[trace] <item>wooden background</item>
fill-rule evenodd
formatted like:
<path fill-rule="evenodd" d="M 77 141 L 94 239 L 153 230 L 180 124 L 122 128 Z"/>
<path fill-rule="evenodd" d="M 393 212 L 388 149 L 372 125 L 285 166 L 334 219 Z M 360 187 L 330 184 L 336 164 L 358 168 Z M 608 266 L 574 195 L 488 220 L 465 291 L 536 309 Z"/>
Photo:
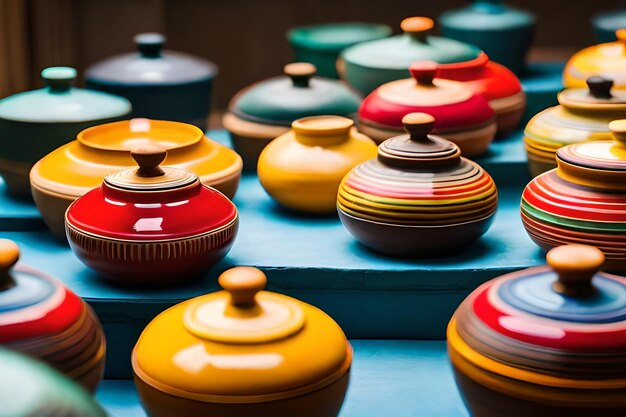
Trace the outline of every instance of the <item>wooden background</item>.
<path fill-rule="evenodd" d="M 82 70 L 92 63 L 108 56 L 133 49 L 132 36 L 143 31 L 159 31 L 167 35 L 169 48 L 191 53 L 214 61 L 220 68 L 214 99 L 217 108 L 224 107 L 235 92 L 254 81 L 278 74 L 284 64 L 293 59 L 284 34 L 291 26 L 338 21 L 369 21 L 386 23 L 396 28 L 402 18 L 413 15 L 437 16 L 444 10 L 465 4 L 463 0 L 387 0 L 383 1 L 351 0 L 26 0 L 0 0 L 0 96 L 40 85 L 39 70 L 52 65 L 70 65 Z M 533 57 L 543 59 L 563 59 L 573 51 L 594 41 L 589 18 L 597 12 L 626 6 L 626 1 L 590 0 L 518 0 L 509 2 L 537 13 L 539 24 Z"/>

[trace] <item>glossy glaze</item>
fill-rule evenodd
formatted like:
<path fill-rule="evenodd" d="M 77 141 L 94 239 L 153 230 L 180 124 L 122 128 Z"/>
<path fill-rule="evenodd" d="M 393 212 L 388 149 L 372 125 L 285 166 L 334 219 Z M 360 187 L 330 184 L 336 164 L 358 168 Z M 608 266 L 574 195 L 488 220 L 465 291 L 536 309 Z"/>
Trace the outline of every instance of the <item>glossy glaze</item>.
<path fill-rule="evenodd" d="M 20 264 L 14 266 L 19 257 L 19 248 L 14 242 L 0 238 L 0 343 L 4 347 L 16 350 L 42 360 L 93 392 L 103 376 L 105 355 L 105 341 L 101 325 L 89 306 L 59 281 L 27 266 Z"/>
<path fill-rule="evenodd" d="M 160 168 L 159 164 L 166 158 L 166 151 L 162 148 L 136 148 L 131 154 L 140 167 L 123 171 L 107 176 L 101 186 L 85 194 L 70 205 L 65 216 L 67 235 L 71 247 L 78 258 L 105 278 L 126 283 L 173 283 L 193 278 L 221 259 L 231 247 L 237 232 L 238 222 L 237 209 L 229 199 L 216 190 L 201 184 L 196 174 L 177 168 Z"/>
<path fill-rule="evenodd" d="M 199 176 L 202 183 L 215 188 L 231 198 L 235 195 L 242 169 L 242 159 L 233 151 L 207 138 L 197 127 L 182 123 L 141 119 L 132 120 L 100 125 L 83 131 L 78 135 L 77 140 L 59 148 L 42 159 L 33 167 L 30 176 L 34 199 L 47 225 L 57 237 L 65 239 L 64 217 L 66 209 L 74 200 L 100 185 L 105 176 L 136 165 L 129 152 L 133 147 L 154 144 L 162 146 L 168 150 L 167 165 L 191 170 Z"/>
<path fill-rule="evenodd" d="M 292 125 L 292 130 L 276 139 L 266 147 L 259 158 L 258 169 L 259 180 L 264 188 L 273 199 L 286 208 L 303 213 L 322 214 L 330 214 L 335 212 L 336 197 L 340 182 L 346 173 L 358 164 L 376 156 L 376 145 L 368 137 L 357 132 L 352 120 L 337 116 L 318 116 L 296 120 Z"/>
<path fill-rule="evenodd" d="M 227 271 L 219 277 L 219 283 L 226 290 L 188 300 L 169 309 L 159 315 L 146 327 L 133 350 L 132 362 L 139 393 L 149 413 L 155 416 L 171 416 L 194 411 L 209 415 L 233 415 L 289 416 L 294 415 L 332 417 L 338 413 L 345 393 L 352 356 L 352 350 L 339 326 L 321 310 L 288 297 L 264 291 L 266 279 L 263 273 L 255 268 L 239 267 Z M 161 338 L 164 333 L 171 335 L 166 339 Z"/>

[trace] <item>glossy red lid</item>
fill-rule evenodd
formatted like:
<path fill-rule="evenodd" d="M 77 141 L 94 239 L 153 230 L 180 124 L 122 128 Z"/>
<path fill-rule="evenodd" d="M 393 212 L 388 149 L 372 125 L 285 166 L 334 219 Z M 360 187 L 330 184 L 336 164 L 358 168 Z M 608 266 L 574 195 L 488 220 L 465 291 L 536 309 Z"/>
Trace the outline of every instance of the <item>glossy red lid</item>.
<path fill-rule="evenodd" d="M 227 225 L 237 217 L 237 209 L 231 201 L 217 190 L 202 185 L 196 174 L 181 169 L 158 166 L 166 158 L 166 150 L 156 147 L 134 149 L 131 154 L 140 167 L 123 171 L 107 176 L 101 186 L 89 192 L 72 203 L 66 214 L 66 223 L 83 232 L 107 238 L 125 240 L 171 240 L 203 234 Z"/>
<path fill-rule="evenodd" d="M 494 116 L 494 112 L 484 97 L 474 92 L 464 84 L 460 82 L 435 78 L 439 69 L 439 65 L 431 61 L 420 61 L 413 64 L 409 70 L 413 78 L 406 79 L 390 82 L 382 85 L 365 98 L 359 110 L 359 117 L 361 121 L 372 124 L 399 129 L 403 128 L 402 119 L 406 114 L 417 112 L 431 114 L 436 120 L 435 131 L 451 129 L 458 130 L 465 128 L 472 128 L 490 121 Z"/>

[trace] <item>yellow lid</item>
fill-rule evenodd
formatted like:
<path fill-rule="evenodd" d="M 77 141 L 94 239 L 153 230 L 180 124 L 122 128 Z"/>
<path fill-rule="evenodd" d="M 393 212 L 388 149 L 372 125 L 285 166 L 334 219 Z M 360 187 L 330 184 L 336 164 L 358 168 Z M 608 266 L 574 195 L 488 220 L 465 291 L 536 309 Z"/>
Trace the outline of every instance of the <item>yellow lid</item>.
<path fill-rule="evenodd" d="M 348 371 L 352 358 L 352 350 L 339 326 L 321 310 L 292 298 L 263 290 L 266 282 L 265 275 L 257 268 L 240 267 L 224 272 L 218 282 L 225 290 L 192 299 L 177 305 L 160 314 L 146 327 L 133 350 L 132 363 L 134 371 L 140 379 L 157 389 L 175 396 L 208 402 L 231 403 L 261 402 L 293 397 L 320 389 L 338 380 Z"/>

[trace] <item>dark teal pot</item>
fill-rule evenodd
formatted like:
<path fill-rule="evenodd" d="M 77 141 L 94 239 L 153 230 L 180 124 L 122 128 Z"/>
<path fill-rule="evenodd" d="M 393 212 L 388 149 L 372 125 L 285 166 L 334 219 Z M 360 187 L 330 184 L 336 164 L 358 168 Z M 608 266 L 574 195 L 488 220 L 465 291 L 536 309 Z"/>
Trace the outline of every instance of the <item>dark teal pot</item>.
<path fill-rule="evenodd" d="M 615 41 L 617 39 L 615 33 L 619 29 L 626 28 L 626 9 L 622 9 L 618 10 L 615 10 L 599 13 L 592 18 L 592 24 L 595 36 L 598 43 L 606 43 Z"/>
<path fill-rule="evenodd" d="M 471 4 L 463 8 L 444 12 L 438 19 L 444 36 L 474 45 L 486 52 L 490 59 L 507 67 L 518 75 L 522 75 L 525 70 L 525 60 L 533 40 L 536 23 L 535 16 L 528 12 L 510 7 L 499 0 L 473 0 Z"/>

